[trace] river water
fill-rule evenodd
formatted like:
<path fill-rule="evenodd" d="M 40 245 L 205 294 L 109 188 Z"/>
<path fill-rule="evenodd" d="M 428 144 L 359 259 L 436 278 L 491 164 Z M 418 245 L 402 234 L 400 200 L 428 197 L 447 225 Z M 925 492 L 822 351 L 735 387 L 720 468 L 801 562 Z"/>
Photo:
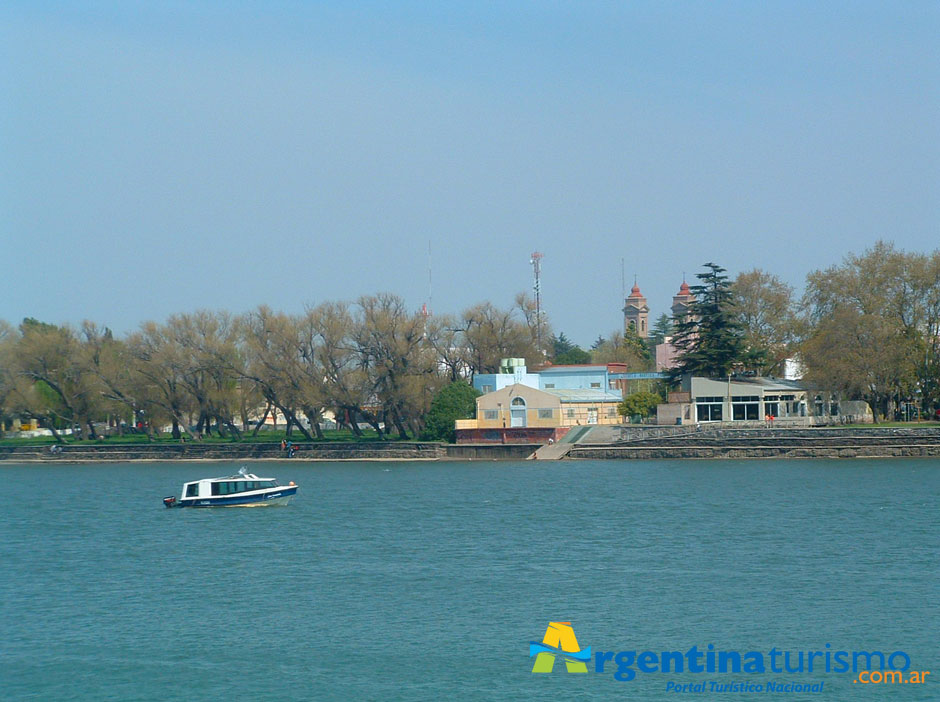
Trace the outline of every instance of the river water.
<path fill-rule="evenodd" d="M 353 700 L 686 699 L 693 694 L 667 692 L 668 683 L 823 684 L 823 692 L 784 692 L 778 699 L 940 700 L 940 510 L 940 460 L 693 461 L 257 463 L 251 470 L 302 486 L 291 506 L 265 509 L 164 510 L 160 499 L 178 492 L 183 481 L 236 472 L 237 464 L 0 465 L 0 697 L 4 700 Z M 568 674 L 560 656 L 551 674 L 533 675 L 528 642 L 541 642 L 550 621 L 570 622 L 581 648 L 596 651 L 719 651 L 757 652 L 798 651 L 904 651 L 913 669 L 933 671 L 926 684 L 864 685 L 849 673 L 809 673 L 642 673 L 623 683 L 609 662 L 604 673 Z M 763 699 L 767 693 L 713 693 L 708 689 L 696 699 Z"/>

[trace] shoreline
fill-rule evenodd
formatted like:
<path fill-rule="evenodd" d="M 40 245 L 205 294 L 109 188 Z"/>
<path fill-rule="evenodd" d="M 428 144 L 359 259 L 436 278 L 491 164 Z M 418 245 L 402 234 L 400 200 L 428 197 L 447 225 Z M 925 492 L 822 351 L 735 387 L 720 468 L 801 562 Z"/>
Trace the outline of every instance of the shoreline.
<path fill-rule="evenodd" d="M 626 427 L 618 434 L 601 435 L 602 441 L 593 444 L 588 433 L 586 441 L 571 444 L 567 454 L 558 456 L 559 460 L 709 460 L 764 459 L 940 458 L 940 427 L 827 429 L 770 429 L 715 427 L 680 433 L 663 433 L 661 429 L 639 430 Z M 289 458 L 278 442 L 262 443 L 68 444 L 56 453 L 49 452 L 50 445 L 0 445 L 0 463 L 50 464 L 55 463 L 174 462 L 280 462 L 383 461 L 525 460 L 543 445 L 533 443 L 511 443 L 445 444 L 433 442 L 393 442 L 365 441 L 348 443 L 308 442 L 294 444 L 294 456 Z M 542 460 L 556 460 L 543 455 Z"/>

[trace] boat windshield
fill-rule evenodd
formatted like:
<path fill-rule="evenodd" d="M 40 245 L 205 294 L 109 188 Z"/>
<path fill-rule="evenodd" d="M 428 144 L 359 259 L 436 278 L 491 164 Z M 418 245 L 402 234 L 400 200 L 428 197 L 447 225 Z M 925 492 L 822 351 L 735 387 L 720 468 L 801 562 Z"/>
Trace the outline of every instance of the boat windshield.
<path fill-rule="evenodd" d="M 278 487 L 276 481 L 272 480 L 233 480 L 229 481 L 221 481 L 212 483 L 211 492 L 212 495 L 226 495 L 262 489 Z"/>

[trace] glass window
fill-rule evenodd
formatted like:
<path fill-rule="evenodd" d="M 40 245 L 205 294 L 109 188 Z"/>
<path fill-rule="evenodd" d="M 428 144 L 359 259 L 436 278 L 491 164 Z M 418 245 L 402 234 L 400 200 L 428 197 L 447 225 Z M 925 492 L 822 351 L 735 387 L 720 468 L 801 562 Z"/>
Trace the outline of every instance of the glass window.
<path fill-rule="evenodd" d="M 538 409 L 538 415 L 539 419 L 551 419 L 553 416 L 553 409 Z"/>
<path fill-rule="evenodd" d="M 489 420 L 494 420 L 498 419 L 498 410 L 484 410 L 484 419 Z"/>
<path fill-rule="evenodd" d="M 599 382 L 591 382 L 590 385 L 591 388 L 595 388 L 599 389 L 601 387 L 601 383 Z"/>
<path fill-rule="evenodd" d="M 553 383 L 545 383 L 544 388 L 547 389 L 553 389 L 555 388 L 555 384 Z"/>
<path fill-rule="evenodd" d="M 757 420 L 759 411 L 759 403 L 736 403 L 732 405 L 733 415 L 733 420 L 737 421 L 748 420 Z"/>
<path fill-rule="evenodd" d="M 608 417 L 612 418 L 617 416 L 617 411 L 616 407 L 609 407 L 608 410 Z"/>
<path fill-rule="evenodd" d="M 246 489 L 246 481 L 238 481 L 237 485 L 236 492 L 244 492 Z"/>
<path fill-rule="evenodd" d="M 701 422 L 716 421 L 722 421 L 722 405 L 718 404 L 697 404 L 696 407 L 697 417 L 697 421 Z"/>
<path fill-rule="evenodd" d="M 482 384 L 482 393 L 485 394 L 492 392 L 494 388 L 493 385 L 484 384 L 483 386 Z"/>
<path fill-rule="evenodd" d="M 186 497 L 198 497 L 198 483 L 192 483 L 187 486 Z"/>
<path fill-rule="evenodd" d="M 516 397 L 512 399 L 511 405 L 514 406 L 525 406 L 525 401 L 522 397 Z"/>
<path fill-rule="evenodd" d="M 575 410 L 573 409 L 567 409 L 566 412 L 566 416 L 569 418 L 574 418 L 575 416 Z"/>

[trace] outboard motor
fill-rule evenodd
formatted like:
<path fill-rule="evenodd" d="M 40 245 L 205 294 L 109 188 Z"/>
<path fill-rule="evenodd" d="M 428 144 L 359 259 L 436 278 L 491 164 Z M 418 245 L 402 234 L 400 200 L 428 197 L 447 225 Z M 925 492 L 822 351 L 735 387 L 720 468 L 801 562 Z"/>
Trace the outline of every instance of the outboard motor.
<path fill-rule="evenodd" d="M 177 498 L 174 496 L 164 497 L 163 502 L 166 508 L 170 508 L 176 506 Z"/>

